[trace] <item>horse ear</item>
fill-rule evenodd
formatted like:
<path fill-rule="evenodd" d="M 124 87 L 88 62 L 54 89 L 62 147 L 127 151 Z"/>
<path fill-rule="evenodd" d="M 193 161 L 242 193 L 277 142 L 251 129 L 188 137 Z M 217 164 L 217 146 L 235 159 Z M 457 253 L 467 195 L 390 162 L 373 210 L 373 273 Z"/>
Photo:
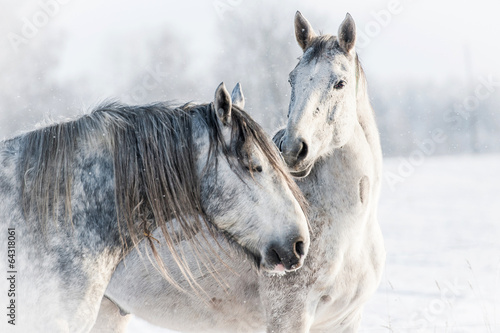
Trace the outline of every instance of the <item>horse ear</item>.
<path fill-rule="evenodd" d="M 351 53 L 354 49 L 356 38 L 356 28 L 355 23 L 351 15 L 347 13 L 345 18 L 341 24 L 338 31 L 338 35 L 339 43 L 343 50 L 348 53 Z"/>
<path fill-rule="evenodd" d="M 245 98 L 242 91 L 241 84 L 238 82 L 235 86 L 233 90 L 232 89 L 231 97 L 233 105 L 234 105 L 242 109 L 244 108 L 245 102 Z"/>
<path fill-rule="evenodd" d="M 296 39 L 300 47 L 301 47 L 304 52 L 310 44 L 313 39 L 316 35 L 311 25 L 303 15 L 297 10 L 295 17 L 295 31 Z"/>
<path fill-rule="evenodd" d="M 215 93 L 214 104 L 215 110 L 219 118 L 224 125 L 228 125 L 230 122 L 231 113 L 232 105 L 231 98 L 223 82 L 221 82 L 217 88 Z"/>

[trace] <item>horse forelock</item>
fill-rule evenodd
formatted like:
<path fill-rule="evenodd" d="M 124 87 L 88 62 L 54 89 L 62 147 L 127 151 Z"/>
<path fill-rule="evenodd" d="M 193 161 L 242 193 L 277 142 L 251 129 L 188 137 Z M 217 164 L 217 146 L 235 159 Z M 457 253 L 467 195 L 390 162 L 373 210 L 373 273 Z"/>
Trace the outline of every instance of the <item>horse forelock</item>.
<path fill-rule="evenodd" d="M 322 56 L 329 51 L 338 50 L 340 53 L 340 46 L 336 36 L 325 34 L 327 35 L 320 35 L 314 38 L 308 46 L 304 53 L 302 57 L 307 64 L 313 60 L 318 60 Z"/>

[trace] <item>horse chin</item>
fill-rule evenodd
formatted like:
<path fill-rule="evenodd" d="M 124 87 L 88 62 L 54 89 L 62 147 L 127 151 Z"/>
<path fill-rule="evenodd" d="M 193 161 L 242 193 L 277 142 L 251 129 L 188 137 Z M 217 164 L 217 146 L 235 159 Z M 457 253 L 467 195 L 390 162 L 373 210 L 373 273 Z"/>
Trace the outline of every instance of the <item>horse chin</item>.
<path fill-rule="evenodd" d="M 313 164 L 311 163 L 304 168 L 298 171 L 293 170 L 289 170 L 291 175 L 295 178 L 304 178 L 308 176 L 312 170 Z"/>
<path fill-rule="evenodd" d="M 276 275 L 284 275 L 286 274 L 288 270 L 285 268 L 283 264 L 270 265 L 266 264 L 262 264 L 261 266 L 261 270 L 267 275 L 273 276 Z"/>
<path fill-rule="evenodd" d="M 282 276 L 286 274 L 287 272 L 287 271 L 283 265 L 281 264 L 278 265 L 277 264 L 273 270 L 265 270 L 265 273 L 270 276 Z"/>

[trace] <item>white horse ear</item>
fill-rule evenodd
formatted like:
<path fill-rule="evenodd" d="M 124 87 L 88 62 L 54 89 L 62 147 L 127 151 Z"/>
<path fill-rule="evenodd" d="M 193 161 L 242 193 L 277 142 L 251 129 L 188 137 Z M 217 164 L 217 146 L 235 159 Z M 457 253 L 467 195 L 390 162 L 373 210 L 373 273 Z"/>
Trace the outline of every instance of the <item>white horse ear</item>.
<path fill-rule="evenodd" d="M 215 94 L 214 103 L 214 107 L 218 117 L 224 125 L 228 125 L 230 122 L 231 113 L 232 105 L 231 98 L 223 82 L 221 82 L 217 88 Z"/>
<path fill-rule="evenodd" d="M 338 35 L 339 43 L 343 50 L 347 53 L 351 53 L 354 49 L 356 38 L 356 28 L 355 23 L 351 15 L 347 13 L 345 18 L 341 24 L 338 31 Z"/>
<path fill-rule="evenodd" d="M 234 105 L 240 108 L 241 109 L 243 109 L 245 104 L 245 99 L 244 95 L 242 91 L 241 84 L 238 82 L 235 86 L 233 90 L 232 89 L 231 97 L 233 105 Z"/>
<path fill-rule="evenodd" d="M 296 39 L 300 47 L 301 47 L 304 52 L 310 44 L 313 39 L 316 35 L 311 25 L 305 17 L 297 10 L 295 17 L 295 31 Z"/>

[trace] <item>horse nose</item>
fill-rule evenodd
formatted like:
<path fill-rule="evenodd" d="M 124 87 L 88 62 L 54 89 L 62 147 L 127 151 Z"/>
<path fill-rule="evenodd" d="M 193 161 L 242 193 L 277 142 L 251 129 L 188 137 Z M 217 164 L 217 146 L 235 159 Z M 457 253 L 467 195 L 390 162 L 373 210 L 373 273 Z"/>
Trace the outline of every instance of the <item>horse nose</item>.
<path fill-rule="evenodd" d="M 286 270 L 293 270 L 298 269 L 302 264 L 304 256 L 305 258 L 306 247 L 302 238 L 298 238 L 296 241 L 286 245 L 287 246 L 281 246 L 277 244 L 271 245 L 266 252 L 265 259 L 268 266 L 277 268 L 275 270 L 279 271 L 279 265 L 283 266 L 282 268 Z"/>
<path fill-rule="evenodd" d="M 292 167 L 298 163 L 305 159 L 308 153 L 308 146 L 304 139 L 299 137 L 300 138 L 289 140 L 283 140 L 280 146 L 284 159 L 288 166 Z"/>
<path fill-rule="evenodd" d="M 294 249 L 295 255 L 299 258 L 305 255 L 305 247 L 304 243 L 302 240 L 295 242 Z"/>

